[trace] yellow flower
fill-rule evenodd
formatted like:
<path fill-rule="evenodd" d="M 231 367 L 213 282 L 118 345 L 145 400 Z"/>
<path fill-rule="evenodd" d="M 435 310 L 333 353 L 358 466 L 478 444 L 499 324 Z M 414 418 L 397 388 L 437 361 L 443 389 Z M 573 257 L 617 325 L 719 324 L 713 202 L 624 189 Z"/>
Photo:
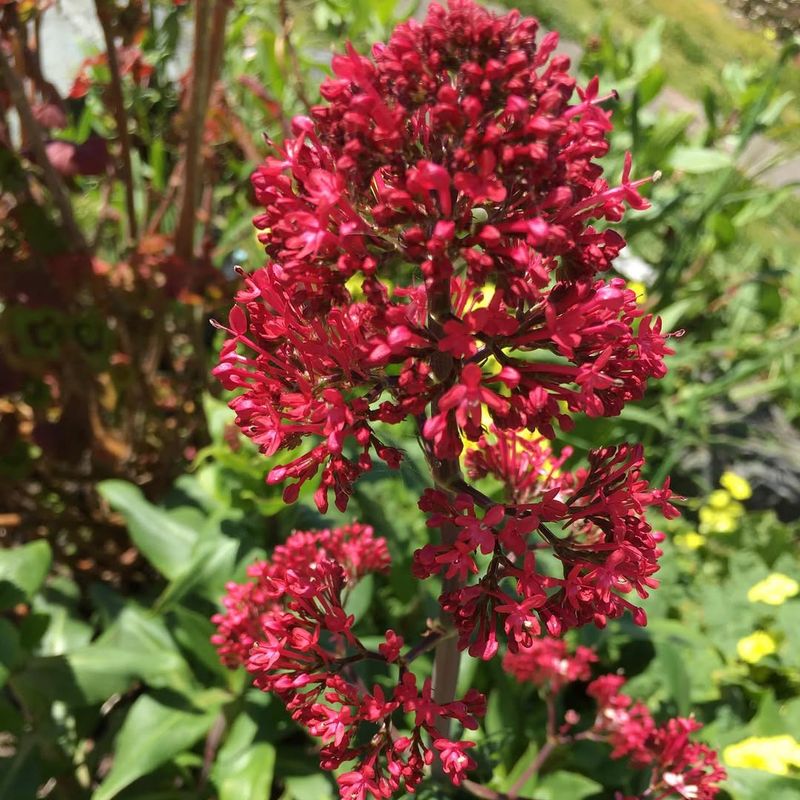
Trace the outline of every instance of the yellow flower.
<path fill-rule="evenodd" d="M 757 631 L 740 640 L 737 644 L 737 653 L 742 660 L 751 664 L 755 664 L 768 655 L 775 653 L 777 650 L 777 644 L 774 638 L 769 634 L 763 631 Z"/>
<path fill-rule="evenodd" d="M 349 278 L 345 284 L 345 287 L 350 294 L 354 302 L 358 302 L 364 299 L 364 295 L 362 287 L 364 277 L 362 274 L 356 273 Z"/>
<path fill-rule="evenodd" d="M 704 505 L 699 512 L 700 524 L 699 528 L 702 533 L 709 533 L 726 534 L 731 533 L 737 528 L 738 520 L 738 515 L 731 509 L 718 509 Z"/>
<path fill-rule="evenodd" d="M 729 492 L 723 489 L 719 489 L 712 492 L 709 496 L 707 502 L 710 507 L 717 509 L 722 509 L 727 507 L 731 504 L 732 496 Z"/>
<path fill-rule="evenodd" d="M 768 737 L 750 737 L 740 742 L 730 745 L 723 750 L 723 759 L 729 767 L 734 767 L 761 770 L 779 775 L 785 775 L 789 773 L 789 766 L 800 767 L 800 744 L 791 735 L 781 735 Z"/>
<path fill-rule="evenodd" d="M 646 285 L 637 281 L 627 281 L 627 288 L 633 291 L 636 295 L 636 302 L 641 305 L 645 304 L 648 298 Z"/>
<path fill-rule="evenodd" d="M 734 499 L 742 501 L 749 499 L 752 495 L 752 489 L 748 481 L 743 477 L 731 471 L 725 471 L 720 479 L 720 485 L 729 492 Z"/>
<path fill-rule="evenodd" d="M 675 535 L 675 543 L 680 547 L 690 550 L 695 550 L 701 547 L 704 543 L 704 537 L 695 531 L 691 531 L 684 534 Z"/>
<path fill-rule="evenodd" d="M 474 304 L 473 309 L 487 308 L 491 302 L 494 296 L 497 287 L 493 284 L 484 284 L 481 288 L 482 299 Z"/>
<path fill-rule="evenodd" d="M 796 595 L 800 592 L 800 584 L 792 578 L 780 573 L 772 573 L 766 578 L 751 587 L 747 595 L 748 600 L 753 603 L 759 602 L 775 606 L 783 604 L 787 599 Z"/>

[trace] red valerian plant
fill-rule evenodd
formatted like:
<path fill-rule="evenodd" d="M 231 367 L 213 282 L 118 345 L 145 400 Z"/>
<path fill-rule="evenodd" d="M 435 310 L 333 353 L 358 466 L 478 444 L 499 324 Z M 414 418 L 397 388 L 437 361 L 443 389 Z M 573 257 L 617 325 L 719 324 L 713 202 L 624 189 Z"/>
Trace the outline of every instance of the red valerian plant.
<path fill-rule="evenodd" d="M 596 703 L 596 714 L 588 727 L 574 709 L 567 709 L 560 723 L 557 718 L 558 693 L 570 683 L 590 680 L 592 663 L 598 660 L 593 650 L 580 646 L 571 655 L 564 640 L 542 638 L 532 642 L 530 646 L 515 653 L 507 652 L 503 662 L 504 668 L 522 682 L 531 682 L 540 689 L 548 710 L 547 741 L 528 771 L 519 778 L 517 785 L 521 788 L 547 760 L 556 748 L 579 741 L 600 741 L 610 745 L 612 759 L 627 758 L 634 768 L 648 770 L 648 786 L 642 796 L 656 800 L 675 796 L 691 800 L 712 800 L 718 793 L 717 783 L 726 777 L 714 751 L 702 744 L 691 742 L 688 735 L 702 727 L 693 718 L 672 718 L 659 727 L 646 706 L 621 692 L 626 682 L 623 676 L 612 674 L 602 675 L 589 683 L 586 692 Z M 615 800 L 636 800 L 618 793 Z M 513 788 L 509 796 L 517 794 Z"/>
<path fill-rule="evenodd" d="M 625 444 L 592 450 L 585 469 L 560 471 L 569 449 L 556 456 L 546 442 L 573 425 L 573 415 L 612 416 L 643 395 L 648 379 L 663 377 L 668 349 L 660 321 L 643 314 L 623 280 L 603 278 L 625 241 L 606 225 L 620 220 L 626 207 L 646 209 L 627 156 L 619 186 L 609 186 L 596 159 L 607 153 L 611 122 L 596 80 L 577 88 L 553 33 L 537 41 L 538 23 L 514 12 L 498 17 L 466 0 L 452 0 L 448 9 L 433 4 L 424 22 L 405 22 L 368 59 L 348 47 L 321 90 L 325 103 L 292 121 L 293 136 L 252 175 L 260 213 L 254 219 L 270 261 L 246 277 L 224 329 L 229 333 L 214 373 L 230 391 L 238 425 L 267 456 L 294 451 L 266 480 L 285 484 L 284 500 L 295 501 L 305 483 L 318 476 L 315 503 L 325 513 L 331 495 L 344 512 L 356 480 L 377 458 L 396 468 L 404 455 L 381 438 L 387 426 L 413 422 L 434 480 L 418 504 L 440 536 L 413 556 L 416 578 L 442 577 L 442 620 L 410 648 L 391 630 L 377 652 L 368 651 L 354 634 L 342 598 L 357 578 L 351 554 L 379 547 L 368 530 L 356 525 L 349 533 L 294 535 L 270 564 L 253 568 L 255 583 L 230 587 L 216 642 L 228 663 L 246 663 L 258 686 L 281 696 L 294 717 L 323 741 L 322 766 L 356 763 L 339 781 L 343 798 L 388 797 L 402 787 L 412 792 L 437 752 L 440 766 L 457 784 L 473 763 L 466 751 L 472 744 L 451 739 L 449 719 L 472 728 L 484 705 L 475 691 L 455 701 L 459 650 L 490 660 L 502 646 L 518 655 L 544 635 L 555 637 L 589 622 L 599 626 L 629 610 L 639 625 L 647 620 L 632 598 L 655 588 L 661 535 L 646 522 L 646 507 L 675 517 L 669 486 L 651 487 L 641 476 L 644 458 L 641 446 Z M 395 691 L 369 690 L 352 675 L 357 662 L 379 660 L 397 673 Z M 426 650 L 435 649 L 434 680 L 420 683 L 409 664 Z M 505 495 L 498 501 L 478 490 L 475 481 L 488 475 L 500 480 Z M 537 552 L 546 549 L 562 564 L 560 576 L 540 567 Z M 393 718 L 400 711 L 414 714 L 411 734 L 400 734 Z M 365 741 L 358 729 L 367 722 L 374 735 Z M 349 556 L 333 541 L 351 543 Z"/>

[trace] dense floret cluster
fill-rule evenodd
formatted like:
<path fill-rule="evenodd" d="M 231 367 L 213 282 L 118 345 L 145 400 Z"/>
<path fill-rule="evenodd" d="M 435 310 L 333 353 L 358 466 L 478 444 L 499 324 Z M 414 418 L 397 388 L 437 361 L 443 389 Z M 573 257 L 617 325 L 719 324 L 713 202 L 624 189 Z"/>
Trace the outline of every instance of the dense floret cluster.
<path fill-rule="evenodd" d="M 295 481 L 286 490 L 287 502 L 296 498 L 300 485 L 323 470 L 316 504 L 325 510 L 329 491 L 343 510 L 357 476 L 370 468 L 372 453 L 395 467 L 401 455 L 381 442 L 375 426 L 423 416 L 421 431 L 435 459 L 455 458 L 462 449 L 462 436 L 476 442 L 482 434 L 482 406 L 501 430 L 537 430 L 552 439 L 555 425 L 570 428 L 570 412 L 612 416 L 643 393 L 648 379 L 664 375 L 663 357 L 668 351 L 658 321 L 645 317 L 622 279 L 600 279 L 625 242 L 614 230 L 597 230 L 590 221 L 619 221 L 626 206 L 645 208 L 627 158 L 621 184 L 611 189 L 594 159 L 606 154 L 610 112 L 603 110 L 595 81 L 577 93 L 565 56 L 551 56 L 557 40 L 553 33 L 537 41 L 537 23 L 513 12 L 500 18 L 468 2 L 456 1 L 446 10 L 433 4 L 425 22 L 410 21 L 398 27 L 387 45 L 376 46 L 373 61 L 352 51 L 333 59 L 334 76 L 321 89 L 327 102 L 293 123 L 294 136 L 252 176 L 257 199 L 263 210 L 255 219 L 271 263 L 247 277 L 228 324 L 230 335 L 215 373 L 227 388 L 245 390 L 233 403 L 241 427 L 269 456 L 311 438 L 315 446 L 269 475 L 270 482 Z"/>
<path fill-rule="evenodd" d="M 484 435 L 479 454 L 466 456 L 469 470 L 475 476 L 491 470 L 503 481 L 510 503 L 498 505 L 468 485 L 454 496 L 441 490 L 426 490 L 419 507 L 429 514 L 428 524 L 433 527 L 454 526 L 455 534 L 451 541 L 427 545 L 415 553 L 414 572 L 421 579 L 440 573 L 446 578 L 458 578 L 458 587 L 442 595 L 443 608 L 452 614 L 459 632 L 461 647 L 482 658 L 491 658 L 498 650 L 497 626 L 501 624 L 511 650 L 526 646 L 545 629 L 552 637 L 589 622 L 600 626 L 629 610 L 638 624 L 646 623 L 645 613 L 625 596 L 634 593 L 643 598 L 658 584 L 653 577 L 658 568 L 660 533 L 652 531 L 643 513 L 648 506 L 658 506 L 666 517 L 678 515 L 669 503 L 670 489 L 653 490 L 640 476 L 643 459 L 641 447 L 624 445 L 589 452 L 589 468 L 553 476 L 555 458 L 542 440 L 494 430 L 495 443 Z M 551 549 L 563 565 L 563 577 L 546 576 L 536 566 L 536 547 L 530 540 L 535 531 L 541 545 Z M 477 554 L 492 557 L 480 580 L 470 585 L 466 581 L 478 571 Z M 532 468 L 539 463 L 539 473 L 519 469 L 519 463 Z M 548 526 L 553 522 L 562 526 L 557 535 Z M 513 502 L 523 496 L 526 502 Z"/>
<path fill-rule="evenodd" d="M 409 665 L 426 647 L 410 650 L 393 630 L 386 631 L 384 642 L 374 651 L 367 649 L 352 629 L 357 620 L 344 609 L 347 594 L 365 574 L 387 570 L 389 562 L 385 539 L 374 537 L 371 527 L 355 524 L 337 530 L 293 533 L 269 561 L 259 562 L 249 569 L 250 582 L 242 584 L 230 583 L 224 612 L 213 617 L 218 629 L 213 641 L 227 665 L 244 664 L 253 676 L 256 687 L 280 696 L 294 719 L 322 741 L 321 765 L 328 770 L 355 761 L 354 768 L 338 776 L 342 798 L 389 797 L 401 787 L 412 793 L 437 752 L 444 772 L 457 784 L 475 763 L 466 753 L 475 743 L 453 740 L 439 733 L 440 720 L 455 720 L 464 728 L 475 728 L 486 707 L 483 695 L 472 689 L 459 701 L 439 703 L 433 698 L 430 678 L 419 680 Z M 354 670 L 358 663 L 368 660 L 380 662 L 398 678 L 394 690 L 387 694 L 378 684 L 367 689 Z M 399 735 L 403 714 L 414 715 L 409 734 Z"/>
<path fill-rule="evenodd" d="M 649 783 L 641 798 L 661 798 L 678 797 L 687 800 L 713 800 L 719 792 L 719 783 L 726 777 L 716 753 L 705 745 L 690 740 L 690 735 L 703 727 L 692 718 L 672 718 L 662 725 L 657 724 L 647 706 L 622 692 L 626 682 L 624 676 L 613 674 L 602 675 L 589 683 L 586 691 L 596 704 L 596 712 L 589 727 L 574 710 L 567 711 L 561 724 L 555 718 L 557 692 L 572 682 L 587 682 L 591 676 L 591 665 L 599 659 L 590 648 L 578 647 L 572 654 L 565 641 L 544 638 L 536 640 L 525 650 L 506 654 L 504 668 L 522 682 L 530 682 L 544 690 L 549 711 L 548 732 L 550 746 L 565 745 L 578 741 L 597 741 L 611 745 L 613 759 L 625 758 L 634 768 L 647 771 Z M 639 800 L 617 794 L 617 800 Z"/>
<path fill-rule="evenodd" d="M 388 443 L 388 426 L 412 423 L 434 480 L 418 504 L 440 536 L 414 554 L 414 576 L 442 578 L 442 625 L 409 650 L 391 630 L 378 651 L 368 651 L 356 637 L 342 600 L 360 569 L 381 570 L 381 547 L 361 525 L 346 534 L 298 534 L 268 563 L 252 568 L 250 584 L 230 586 L 215 642 L 227 663 L 246 663 L 259 687 L 282 696 L 295 719 L 323 741 L 322 764 L 330 769 L 355 760 L 356 767 L 339 777 L 343 798 L 387 797 L 402 787 L 412 792 L 434 755 L 455 783 L 472 764 L 467 744 L 446 735 L 448 718 L 473 727 L 484 703 L 476 692 L 452 702 L 455 681 L 447 690 L 417 678 L 408 666 L 418 654 L 451 645 L 487 660 L 505 643 L 516 672 L 534 679 L 548 669 L 530 655 L 538 640 L 591 622 L 600 626 L 629 610 L 639 625 L 646 617 L 634 600 L 655 588 L 661 537 L 644 518 L 648 506 L 675 517 L 669 486 L 651 487 L 641 476 L 645 458 L 639 445 L 621 444 L 591 450 L 585 468 L 563 468 L 572 451 L 549 443 L 579 415 L 612 416 L 643 395 L 649 379 L 663 377 L 669 348 L 659 320 L 644 314 L 624 280 L 604 277 L 625 242 L 611 227 L 628 208 L 647 208 L 626 156 L 619 185 L 610 185 L 596 160 L 607 154 L 610 117 L 596 79 L 583 89 L 568 74 L 569 59 L 555 54 L 556 34 L 538 37 L 538 23 L 513 12 L 499 17 L 466 0 L 451 0 L 448 10 L 433 3 L 424 21 L 406 21 L 367 58 L 348 46 L 320 91 L 325 102 L 292 122 L 292 136 L 255 171 L 256 224 L 269 259 L 267 265 L 246 276 L 226 325 L 227 336 L 215 374 L 230 391 L 238 425 L 268 456 L 291 451 L 267 476 L 291 503 L 311 480 L 318 509 L 346 509 L 355 482 L 377 459 L 397 468 L 405 454 Z M 351 674 L 357 663 L 378 660 L 398 673 L 394 691 L 369 690 Z M 584 679 L 593 659 L 585 653 L 566 663 L 563 680 Z M 413 731 L 398 737 L 393 715 L 414 712 Z M 544 548 L 561 563 L 558 571 L 539 569 Z M 486 478 L 500 483 L 491 497 L 475 487 Z M 357 731 L 364 722 L 377 731 L 366 744 Z"/>

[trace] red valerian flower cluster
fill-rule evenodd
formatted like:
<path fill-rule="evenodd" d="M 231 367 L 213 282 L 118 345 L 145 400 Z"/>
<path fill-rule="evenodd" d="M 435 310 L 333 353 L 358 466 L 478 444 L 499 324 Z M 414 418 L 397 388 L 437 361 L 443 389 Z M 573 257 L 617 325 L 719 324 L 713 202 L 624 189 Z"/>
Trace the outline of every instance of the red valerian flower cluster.
<path fill-rule="evenodd" d="M 555 719 L 556 695 L 567 683 L 588 681 L 591 676 L 591 664 L 599 660 L 591 648 L 579 647 L 571 654 L 564 640 L 537 639 L 528 647 L 515 653 L 508 652 L 503 661 L 504 668 L 522 682 L 530 682 L 544 690 L 549 711 L 549 740 L 552 745 L 562 745 L 582 740 L 601 741 L 612 746 L 612 758 L 625 758 L 636 768 L 649 771 L 649 785 L 641 797 L 662 800 L 673 796 L 690 800 L 713 800 L 719 792 L 719 784 L 726 776 L 715 752 L 703 744 L 691 741 L 689 736 L 703 727 L 692 718 L 674 718 L 659 726 L 646 706 L 621 692 L 625 684 L 624 676 L 607 673 L 588 684 L 587 693 L 597 704 L 596 715 L 590 726 L 577 731 L 581 717 L 573 710 L 566 711 L 561 725 Z M 617 794 L 618 800 L 638 800 Z"/>
<path fill-rule="evenodd" d="M 295 532 L 275 552 L 271 561 L 259 562 L 249 568 L 249 583 L 229 583 L 224 612 L 213 617 L 218 632 L 212 639 L 227 666 L 245 665 L 254 677 L 256 687 L 279 695 L 294 719 L 322 741 L 321 766 L 330 770 L 355 760 L 354 769 L 338 776 L 342 800 L 363 800 L 367 797 L 388 798 L 401 787 L 412 793 L 437 752 L 444 771 L 456 785 L 475 764 L 467 752 L 474 742 L 454 741 L 439 734 L 440 720 L 455 720 L 463 727 L 477 729 L 477 717 L 485 714 L 485 699 L 472 689 L 461 700 L 438 704 L 433 697 L 430 678 L 420 681 L 409 665 L 427 646 L 406 650 L 403 639 L 390 629 L 376 652 L 367 649 L 352 630 L 356 619 L 344 609 L 347 594 L 366 574 L 388 570 L 389 557 L 384 538 L 375 538 L 370 527 L 354 523 L 343 528 L 318 532 Z M 369 691 L 354 672 L 357 663 L 367 660 L 381 661 L 398 675 L 396 686 L 388 696 L 378 684 Z M 407 735 L 400 735 L 396 727 L 404 713 L 413 715 L 413 727 Z M 371 734 L 363 741 L 365 729 Z"/>
<path fill-rule="evenodd" d="M 548 687 L 552 692 L 556 692 L 569 683 L 589 680 L 591 676 L 591 665 L 599 659 L 591 648 L 578 646 L 573 654 L 570 654 L 566 643 L 563 639 L 543 638 L 532 641 L 530 646 L 518 649 L 516 652 L 508 651 L 503 660 L 503 668 L 521 682 L 529 682 L 539 687 Z"/>
<path fill-rule="evenodd" d="M 589 451 L 587 468 L 563 471 L 569 448 L 555 454 L 546 440 L 572 427 L 574 415 L 612 416 L 643 395 L 649 379 L 663 377 L 669 348 L 659 320 L 645 314 L 622 279 L 604 277 L 625 242 L 611 227 L 628 208 L 647 208 L 626 156 L 619 185 L 610 186 L 596 160 L 606 154 L 611 123 L 595 78 L 583 89 L 568 74 L 569 59 L 555 54 L 556 34 L 538 38 L 538 23 L 513 12 L 499 17 L 466 0 L 451 0 L 448 9 L 432 3 L 425 21 L 406 21 L 367 58 L 348 48 L 321 89 L 323 103 L 292 122 L 292 136 L 254 172 L 252 182 L 260 212 L 254 220 L 270 261 L 245 279 L 224 329 L 228 333 L 215 374 L 231 392 L 237 423 L 267 456 L 292 451 L 267 477 L 291 503 L 314 478 L 316 507 L 326 513 L 331 492 L 337 509 L 345 511 L 355 482 L 377 459 L 397 468 L 404 454 L 388 443 L 387 427 L 412 421 L 434 481 L 418 504 L 442 537 L 414 554 L 414 574 L 442 577 L 444 628 L 455 628 L 458 647 L 488 660 L 505 640 L 512 655 L 527 651 L 542 634 L 554 636 L 590 622 L 600 626 L 629 610 L 640 625 L 646 615 L 633 601 L 656 586 L 660 537 L 644 519 L 648 506 L 674 517 L 669 486 L 653 488 L 642 478 L 642 447 L 626 444 Z M 218 647 L 229 663 L 245 662 L 261 688 L 282 695 L 295 718 L 324 741 L 323 765 L 333 768 L 354 760 L 358 767 L 339 778 L 344 797 L 386 796 L 402 785 L 411 792 L 431 758 L 430 739 L 444 770 L 457 782 L 470 764 L 466 743 L 451 742 L 436 721 L 451 718 L 471 726 L 483 702 L 476 694 L 452 703 L 452 687 L 420 685 L 407 665 L 419 653 L 391 633 L 377 653 L 362 648 L 340 601 L 352 576 L 343 557 L 326 555 L 333 545 L 318 541 L 322 554 L 285 570 L 280 559 L 251 573 L 256 583 L 231 588 L 219 624 Z M 379 659 L 399 670 L 392 694 L 368 690 L 348 677 L 354 663 Z M 391 717 L 397 710 L 416 713 L 411 736 L 394 738 Z M 470 480 L 498 479 L 505 496 L 487 495 L 463 479 L 461 455 Z M 379 729 L 369 744 L 359 744 L 355 733 L 364 721 Z M 543 548 L 555 555 L 560 570 L 539 568 Z M 443 633 L 436 652 L 452 642 Z"/>
<path fill-rule="evenodd" d="M 605 675 L 589 684 L 588 692 L 598 703 L 598 712 L 592 728 L 596 735 L 613 747 L 612 758 L 627 758 L 634 766 L 652 770 L 646 796 L 660 799 L 677 796 L 689 800 L 713 800 L 719 792 L 719 784 L 726 776 L 725 770 L 719 764 L 716 753 L 705 745 L 689 740 L 690 734 L 701 729 L 701 725 L 691 718 L 672 718 L 663 725 L 657 725 L 646 706 L 621 693 L 625 680 L 619 675 Z"/>
<path fill-rule="evenodd" d="M 515 12 L 498 17 L 466 0 L 452 0 L 448 11 L 433 4 L 424 23 L 412 20 L 397 27 L 387 45 L 376 45 L 371 60 L 352 51 L 333 59 L 334 75 L 321 87 L 326 104 L 293 121 L 294 137 L 254 172 L 253 183 L 262 212 L 254 219 L 272 263 L 248 277 L 227 326 L 230 335 L 215 373 L 227 388 L 243 390 L 233 403 L 240 426 L 269 456 L 312 439 L 314 447 L 269 474 L 269 482 L 295 481 L 286 490 L 287 502 L 296 498 L 300 485 L 323 469 L 316 503 L 324 511 L 331 489 L 339 509 L 345 509 L 354 479 L 370 468 L 372 452 L 394 467 L 401 455 L 381 442 L 374 425 L 420 418 L 422 435 L 437 460 L 458 457 L 464 436 L 474 442 L 482 435 L 481 410 L 485 405 L 495 425 L 504 430 L 538 430 L 552 439 L 555 425 L 570 428 L 570 412 L 616 416 L 628 401 L 642 397 L 648 378 L 664 376 L 665 340 L 658 321 L 643 314 L 623 280 L 600 280 L 625 242 L 614 230 L 593 228 L 591 220 L 618 222 L 626 206 L 647 208 L 626 161 L 620 186 L 610 187 L 594 159 L 606 154 L 610 112 L 603 110 L 596 79 L 577 93 L 566 56 L 551 57 L 558 38 L 552 33 L 537 41 L 538 23 Z"/>
<path fill-rule="evenodd" d="M 624 596 L 633 592 L 644 598 L 657 583 L 652 576 L 657 570 L 662 534 L 652 531 L 644 516 L 645 507 L 657 505 L 668 518 L 678 513 L 668 502 L 670 489 L 654 490 L 639 476 L 643 462 L 642 447 L 625 445 L 589 451 L 589 468 L 562 474 L 555 465 L 563 465 L 564 454 L 557 459 L 543 440 L 491 428 L 479 441 L 480 450 L 467 452 L 466 461 L 470 477 L 492 474 L 503 482 L 510 503 L 497 504 L 468 485 L 454 497 L 441 490 L 426 490 L 419 507 L 430 515 L 427 523 L 432 527 L 455 526 L 456 534 L 451 542 L 426 545 L 414 555 L 414 573 L 421 578 L 440 573 L 446 578 L 458 578 L 458 587 L 440 597 L 444 609 L 450 612 L 460 633 L 459 644 L 476 657 L 491 658 L 498 650 L 497 626 L 501 623 L 512 652 L 527 645 L 545 629 L 552 636 L 591 622 L 599 626 L 629 610 L 638 624 L 645 624 L 645 613 Z M 538 571 L 532 533 L 539 532 L 538 543 L 551 549 L 563 565 L 563 577 L 548 576 Z M 479 572 L 477 554 L 491 557 L 479 582 L 467 585 L 467 578 Z M 557 535 L 547 526 L 558 522 L 562 528 Z"/>

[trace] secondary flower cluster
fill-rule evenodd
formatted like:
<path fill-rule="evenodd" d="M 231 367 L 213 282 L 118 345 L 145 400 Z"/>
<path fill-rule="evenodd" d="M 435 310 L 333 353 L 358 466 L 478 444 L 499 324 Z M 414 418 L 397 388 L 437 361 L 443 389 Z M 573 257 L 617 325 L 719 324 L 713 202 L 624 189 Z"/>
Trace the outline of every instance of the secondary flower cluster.
<path fill-rule="evenodd" d="M 310 437 L 314 446 L 270 473 L 269 482 L 291 481 L 284 496 L 291 502 L 302 484 L 322 470 L 316 502 L 324 511 L 331 490 L 340 509 L 345 508 L 355 479 L 370 467 L 373 454 L 395 467 L 401 454 L 382 443 L 373 426 L 416 417 L 431 458 L 454 459 L 462 449 L 462 439 L 479 440 L 483 407 L 500 430 L 537 430 L 552 439 L 556 425 L 569 429 L 572 411 L 597 416 L 618 414 L 627 402 L 641 397 L 648 379 L 662 377 L 667 346 L 658 321 L 645 316 L 622 279 L 600 280 L 625 242 L 615 231 L 592 227 L 592 220 L 619 221 L 626 206 L 645 208 L 627 158 L 620 186 L 610 187 L 594 159 L 606 154 L 610 112 L 603 110 L 596 80 L 577 92 L 565 56 L 552 56 L 558 38 L 552 33 L 537 41 L 538 23 L 515 12 L 498 17 L 466 0 L 453 0 L 448 10 L 433 4 L 424 22 L 404 22 L 370 59 L 351 50 L 333 60 L 334 76 L 321 87 L 325 104 L 293 122 L 293 136 L 253 174 L 254 193 L 263 210 L 255 220 L 271 262 L 247 278 L 226 327 L 230 335 L 215 373 L 227 388 L 241 391 L 232 404 L 241 427 L 268 455 L 294 448 Z"/>
<path fill-rule="evenodd" d="M 642 797 L 657 798 L 679 797 L 688 800 L 713 800 L 719 792 L 718 783 L 726 777 L 715 752 L 703 744 L 690 741 L 690 735 L 703 727 L 692 718 L 674 718 L 659 726 L 645 705 L 622 692 L 626 680 L 621 675 L 605 674 L 588 684 L 587 693 L 597 704 L 596 714 L 590 726 L 578 731 L 580 716 L 573 710 L 567 711 L 562 725 L 551 719 L 548 733 L 553 744 L 566 744 L 581 740 L 602 741 L 612 746 L 612 758 L 625 758 L 636 768 L 649 770 L 649 785 Z M 555 711 L 555 694 L 570 682 L 590 680 L 592 663 L 598 660 L 591 648 L 579 647 L 571 654 L 564 640 L 537 639 L 526 649 L 505 655 L 504 668 L 521 681 L 528 681 L 545 690 L 549 706 Z M 617 794 L 618 800 L 638 800 Z"/>
<path fill-rule="evenodd" d="M 659 726 L 643 703 L 634 701 L 620 691 L 626 680 L 619 675 L 605 675 L 590 683 L 587 691 L 598 703 L 598 713 L 592 729 L 613 747 L 612 757 L 628 759 L 634 767 L 652 770 L 649 787 L 645 793 L 647 797 L 665 798 L 675 796 L 689 800 L 713 800 L 719 792 L 719 784 L 726 776 L 725 770 L 720 766 L 716 752 L 705 745 L 690 740 L 690 735 L 703 727 L 692 718 L 674 718 Z"/>
<path fill-rule="evenodd" d="M 242 584 L 231 582 L 226 585 L 227 595 L 223 599 L 224 613 L 215 615 L 212 620 L 218 627 L 218 632 L 212 639 L 225 663 L 231 667 L 245 664 L 254 643 L 263 637 L 264 619 L 281 607 L 281 601 L 287 593 L 287 580 L 307 574 L 322 576 L 323 572 L 336 573 L 341 584 L 351 587 L 367 574 L 386 571 L 391 563 L 385 539 L 375 538 L 372 527 L 356 523 L 339 528 L 312 532 L 295 531 L 285 543 L 274 548 L 271 561 L 259 561 L 248 567 L 247 574 L 252 580 Z M 338 613 L 338 600 L 329 610 L 334 614 Z"/>
<path fill-rule="evenodd" d="M 664 536 L 650 528 L 643 513 L 648 506 L 658 506 L 667 517 L 678 514 L 669 503 L 670 489 L 653 490 L 640 476 L 643 459 L 641 447 L 625 445 L 590 451 L 588 468 L 571 473 L 557 471 L 555 464 L 563 464 L 563 455 L 557 459 L 542 440 L 493 429 L 480 442 L 481 451 L 466 456 L 469 473 L 476 477 L 491 473 L 502 481 L 510 503 L 495 503 L 465 483 L 463 491 L 454 496 L 440 490 L 426 490 L 419 507 L 430 515 L 427 523 L 433 527 L 453 526 L 455 534 L 450 541 L 426 545 L 414 554 L 414 572 L 420 579 L 435 574 L 458 579 L 458 586 L 440 597 L 444 609 L 451 613 L 460 634 L 460 645 L 476 657 L 491 658 L 498 649 L 497 625 L 502 624 L 511 652 L 526 646 L 545 629 L 552 636 L 591 622 L 599 626 L 629 610 L 638 624 L 645 624 L 645 613 L 624 596 L 634 592 L 644 599 L 657 583 L 652 576 L 658 570 L 659 542 Z M 546 576 L 537 568 L 536 549 L 543 546 L 552 550 L 563 566 L 563 577 Z M 466 584 L 469 576 L 479 573 L 478 554 L 491 557 L 478 583 Z M 555 521 L 562 527 L 556 535 L 548 526 Z"/>
<path fill-rule="evenodd" d="M 354 618 L 344 610 L 345 596 L 363 575 L 388 569 L 389 559 L 385 539 L 375 538 L 370 527 L 354 523 L 343 528 L 318 532 L 295 532 L 274 553 L 272 560 L 254 564 L 248 571 L 251 580 L 243 584 L 229 583 L 224 612 L 214 617 L 218 632 L 212 639 L 227 666 L 245 665 L 254 677 L 255 686 L 280 696 L 294 719 L 322 741 L 321 766 L 331 770 L 354 760 L 353 769 L 338 776 L 342 800 L 363 800 L 368 796 L 386 799 L 402 787 L 412 793 L 437 752 L 445 773 L 457 784 L 474 764 L 467 752 L 475 743 L 452 740 L 440 734 L 440 720 L 454 720 L 464 727 L 474 729 L 485 710 L 484 696 L 472 689 L 461 700 L 439 704 L 433 698 L 430 678 L 421 682 L 408 666 L 422 649 L 404 652 L 404 639 L 389 629 L 377 651 L 368 650 L 353 632 Z M 356 673 L 357 664 L 369 660 L 381 662 L 399 676 L 392 690 L 387 693 L 377 684 L 368 690 Z M 413 714 L 413 726 L 406 736 L 395 728 L 402 714 Z"/>
<path fill-rule="evenodd" d="M 530 646 L 518 649 L 516 652 L 508 651 L 503 660 L 503 667 L 519 681 L 532 683 L 538 687 L 549 687 L 551 692 L 556 692 L 568 684 L 577 681 L 588 681 L 591 677 L 591 665 L 599 659 L 591 648 L 578 646 L 573 654 L 569 653 L 566 642 L 562 639 L 543 637 L 532 642 Z"/>

